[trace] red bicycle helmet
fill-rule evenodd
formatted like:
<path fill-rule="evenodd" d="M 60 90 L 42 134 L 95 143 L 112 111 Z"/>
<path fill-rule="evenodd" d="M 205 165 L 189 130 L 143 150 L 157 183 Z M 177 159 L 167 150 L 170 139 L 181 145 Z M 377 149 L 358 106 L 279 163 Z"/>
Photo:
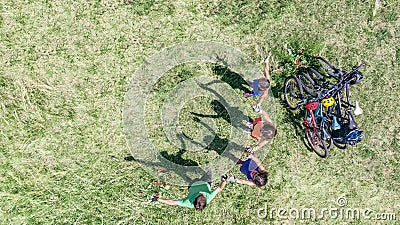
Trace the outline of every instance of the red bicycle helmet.
<path fill-rule="evenodd" d="M 309 110 L 314 110 L 318 107 L 319 103 L 318 101 L 314 101 L 316 102 L 311 102 L 307 104 L 306 105 L 306 109 Z"/>

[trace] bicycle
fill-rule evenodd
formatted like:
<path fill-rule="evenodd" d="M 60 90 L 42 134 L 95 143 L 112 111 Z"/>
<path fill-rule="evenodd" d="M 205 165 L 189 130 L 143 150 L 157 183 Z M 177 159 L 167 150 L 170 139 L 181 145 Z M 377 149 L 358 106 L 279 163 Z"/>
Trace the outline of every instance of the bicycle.
<path fill-rule="evenodd" d="M 335 106 L 329 108 L 328 114 L 331 120 L 331 132 L 334 145 L 341 149 L 346 149 L 349 145 L 355 145 L 360 141 L 364 133 L 360 130 L 359 130 L 352 111 L 357 109 L 355 105 L 351 104 L 349 92 L 350 86 L 359 83 L 363 78 L 363 74 L 357 70 L 363 67 L 365 63 L 353 67 L 351 71 L 347 72 L 331 64 L 325 59 L 319 56 L 317 57 L 321 62 L 322 67 L 326 73 L 339 81 L 336 84 L 338 91 L 333 95 Z M 312 71 L 320 75 L 316 70 Z"/>
<path fill-rule="evenodd" d="M 307 100 L 305 117 L 303 123 L 305 131 L 305 135 L 308 143 L 313 151 L 319 156 L 323 158 L 327 158 L 329 153 L 329 149 L 331 148 L 332 144 L 332 140 L 331 136 L 329 132 L 329 126 L 326 117 L 323 113 L 321 100 L 317 98 L 313 98 L 308 100 Z"/>
<path fill-rule="evenodd" d="M 312 68 L 307 68 L 306 72 L 300 72 L 295 76 L 288 77 L 285 81 L 285 100 L 291 110 L 297 110 L 301 105 L 313 103 L 309 99 L 313 97 L 316 102 L 315 95 L 325 92 L 324 98 L 318 98 L 319 102 L 317 108 L 321 111 L 321 105 L 320 101 L 325 101 L 326 98 L 332 98 L 332 107 L 327 107 L 325 116 L 318 115 L 323 118 L 324 123 L 319 126 L 323 128 L 320 137 L 315 134 L 317 126 L 310 122 L 304 123 L 306 128 L 313 127 L 313 133 L 309 133 L 308 129 L 306 129 L 306 137 L 312 149 L 321 157 L 327 157 L 328 151 L 330 147 L 329 142 L 329 137 L 337 147 L 343 149 L 347 148 L 349 144 L 354 145 L 361 141 L 363 131 L 359 130 L 351 109 L 355 109 L 355 106 L 351 104 L 349 96 L 349 86 L 358 83 L 363 79 L 363 75 L 358 70 L 366 64 L 363 63 L 358 66 L 354 66 L 349 73 L 332 65 L 328 61 L 321 57 L 316 57 L 322 61 L 322 67 L 327 74 L 337 80 L 337 84 L 333 84 L 329 82 L 316 70 Z M 321 146 L 326 153 L 318 154 L 316 146 L 317 146 Z M 309 106 L 306 112 L 306 117 L 312 113 Z M 327 143 L 320 142 L 317 139 L 328 141 Z M 314 76 L 313 80 L 310 75 Z M 318 145 L 313 142 L 318 142 Z"/>

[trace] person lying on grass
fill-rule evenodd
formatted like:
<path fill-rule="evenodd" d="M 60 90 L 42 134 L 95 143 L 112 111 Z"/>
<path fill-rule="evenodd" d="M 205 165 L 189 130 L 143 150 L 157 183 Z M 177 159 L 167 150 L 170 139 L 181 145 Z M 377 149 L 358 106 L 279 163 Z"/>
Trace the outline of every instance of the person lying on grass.
<path fill-rule="evenodd" d="M 208 204 L 215 198 L 217 194 L 225 188 L 227 176 L 225 175 L 221 178 L 221 182 L 222 181 L 218 187 L 212 191 L 210 186 L 212 182 L 200 181 L 196 181 L 189 187 L 187 196 L 185 198 L 178 200 L 172 200 L 159 198 L 155 196 L 152 198 L 151 202 L 157 201 L 169 205 L 176 205 L 190 208 L 194 208 L 199 211 L 203 210 L 206 206 Z"/>
<path fill-rule="evenodd" d="M 243 161 L 239 159 L 240 160 L 236 163 L 240 165 L 240 172 L 246 176 L 247 180 L 236 179 L 232 174 L 230 178 L 229 177 L 229 182 L 244 184 L 251 186 L 254 186 L 261 187 L 266 185 L 268 180 L 268 173 L 265 169 L 260 160 L 255 156 L 251 154 L 250 154 L 247 160 Z"/>
<path fill-rule="evenodd" d="M 251 137 L 258 141 L 257 145 L 253 147 L 249 146 L 246 147 L 246 149 L 249 153 L 253 153 L 264 146 L 265 145 L 273 139 L 277 134 L 277 129 L 270 118 L 268 114 L 263 110 L 259 109 L 259 113 L 261 113 L 262 117 L 257 118 L 252 122 L 248 122 L 245 124 L 249 127 L 244 130 L 246 133 L 250 133 Z"/>
<path fill-rule="evenodd" d="M 268 90 L 270 86 L 270 74 L 269 67 L 270 69 L 269 60 L 272 55 L 271 51 L 265 59 L 264 76 L 265 77 L 258 79 L 254 80 L 251 82 L 249 82 L 249 84 L 252 88 L 252 89 L 251 93 L 244 93 L 245 98 L 246 97 L 251 97 L 251 96 L 255 97 L 259 97 L 259 100 L 257 105 L 259 109 L 259 107 L 265 98 L 268 94 Z"/>

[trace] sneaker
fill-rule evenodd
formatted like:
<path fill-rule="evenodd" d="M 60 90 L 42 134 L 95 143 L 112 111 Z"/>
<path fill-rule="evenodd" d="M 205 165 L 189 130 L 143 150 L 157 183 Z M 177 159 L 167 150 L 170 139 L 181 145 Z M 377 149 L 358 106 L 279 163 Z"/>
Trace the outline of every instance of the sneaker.
<path fill-rule="evenodd" d="M 243 93 L 244 97 L 251 97 L 253 95 L 250 93 L 244 93 L 244 95 Z"/>
<path fill-rule="evenodd" d="M 242 130 L 245 131 L 243 132 L 250 134 L 252 131 L 252 129 L 248 128 L 246 128 Z"/>
<path fill-rule="evenodd" d="M 251 148 L 247 148 L 244 150 L 248 153 L 253 155 L 254 153 L 254 152 L 253 148 L 249 147 Z"/>
<path fill-rule="evenodd" d="M 230 174 L 230 176 L 228 180 L 228 181 L 232 183 L 236 183 L 237 181 L 237 180 L 233 174 Z"/>
<path fill-rule="evenodd" d="M 268 63 L 270 59 L 270 58 L 272 55 L 270 52 L 268 55 L 264 60 L 265 63 Z"/>

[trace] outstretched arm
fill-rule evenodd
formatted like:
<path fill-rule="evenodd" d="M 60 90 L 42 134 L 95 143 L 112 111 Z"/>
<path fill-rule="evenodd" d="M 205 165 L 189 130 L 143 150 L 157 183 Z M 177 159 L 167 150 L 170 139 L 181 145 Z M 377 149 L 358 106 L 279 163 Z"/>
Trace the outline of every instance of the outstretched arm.
<path fill-rule="evenodd" d="M 226 181 L 225 181 L 221 182 L 222 183 L 218 186 L 220 187 L 218 187 L 214 190 L 218 193 L 222 191 L 225 187 L 226 185 Z"/>
<path fill-rule="evenodd" d="M 261 96 L 259 98 L 258 104 L 256 105 L 260 106 L 264 100 L 268 95 L 268 90 L 269 89 L 265 90 Z"/>
<path fill-rule="evenodd" d="M 264 70 L 264 75 L 267 80 L 270 81 L 270 74 L 269 67 L 270 69 L 269 60 L 272 55 L 272 52 L 269 52 L 269 53 L 266 59 L 265 60 L 265 64 L 266 62 Z"/>
<path fill-rule="evenodd" d="M 159 202 L 169 205 L 178 205 L 178 200 L 173 200 L 158 198 L 158 202 Z"/>
<path fill-rule="evenodd" d="M 260 142 L 254 147 L 253 146 L 253 150 L 254 152 L 258 150 L 259 149 L 260 149 L 268 143 L 268 141 L 266 140 L 264 140 Z"/>
<path fill-rule="evenodd" d="M 272 121 L 268 114 L 263 110 L 260 111 L 260 112 L 263 116 L 265 120 L 265 122 L 273 123 L 272 122 Z"/>
<path fill-rule="evenodd" d="M 245 185 L 254 186 L 255 185 L 252 181 L 246 180 L 236 179 L 236 183 L 245 184 Z"/>
<path fill-rule="evenodd" d="M 270 73 L 269 68 L 270 70 L 269 60 L 272 55 L 272 54 L 270 51 L 266 59 L 265 60 L 264 75 L 265 79 L 269 81 L 269 83 L 271 79 L 270 78 Z M 262 93 L 262 97 L 261 95 L 258 102 L 258 105 L 262 105 L 261 104 L 267 96 L 268 94 L 268 90 L 269 89 L 265 90 L 263 94 Z"/>
<path fill-rule="evenodd" d="M 264 166 L 263 166 L 261 161 L 255 156 L 253 156 L 252 159 L 255 163 L 256 162 L 257 165 L 259 169 L 264 171 L 265 170 Z"/>

